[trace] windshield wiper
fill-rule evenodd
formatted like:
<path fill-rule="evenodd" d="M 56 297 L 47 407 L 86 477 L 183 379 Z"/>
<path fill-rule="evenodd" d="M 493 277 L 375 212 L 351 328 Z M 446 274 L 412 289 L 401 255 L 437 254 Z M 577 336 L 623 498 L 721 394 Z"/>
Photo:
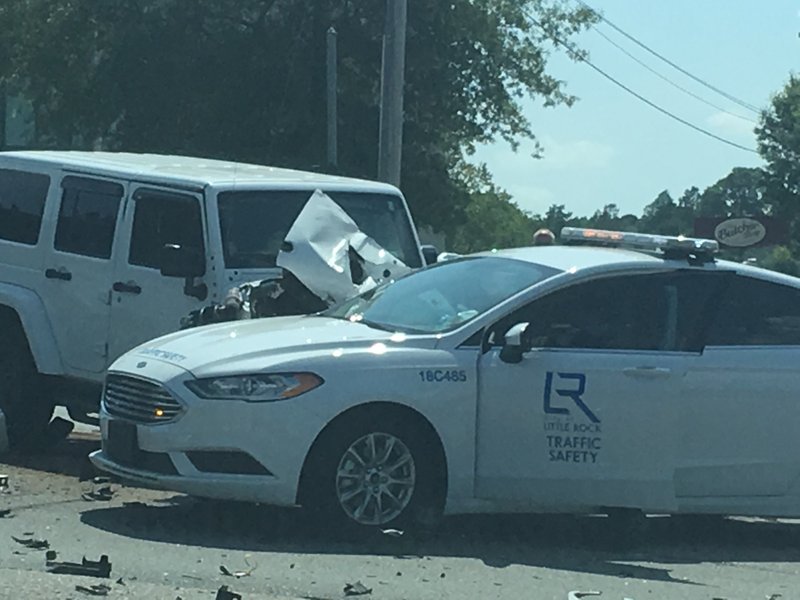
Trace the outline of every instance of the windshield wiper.
<path fill-rule="evenodd" d="M 363 324 L 371 328 L 372 328 L 384 331 L 393 332 L 397 332 L 396 328 L 392 328 L 377 322 L 371 321 L 365 319 L 361 319 L 353 322 Z"/>

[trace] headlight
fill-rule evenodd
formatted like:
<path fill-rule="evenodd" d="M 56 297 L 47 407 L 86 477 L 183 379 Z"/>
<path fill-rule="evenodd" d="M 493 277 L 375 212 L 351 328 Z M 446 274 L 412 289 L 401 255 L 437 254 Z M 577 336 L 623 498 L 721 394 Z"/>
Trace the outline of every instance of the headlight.
<path fill-rule="evenodd" d="M 296 397 L 321 385 L 324 381 L 314 373 L 287 373 L 283 374 L 258 374 L 217 377 L 188 381 L 184 384 L 201 399 L 240 400 L 250 402 L 265 402 L 276 401 Z"/>

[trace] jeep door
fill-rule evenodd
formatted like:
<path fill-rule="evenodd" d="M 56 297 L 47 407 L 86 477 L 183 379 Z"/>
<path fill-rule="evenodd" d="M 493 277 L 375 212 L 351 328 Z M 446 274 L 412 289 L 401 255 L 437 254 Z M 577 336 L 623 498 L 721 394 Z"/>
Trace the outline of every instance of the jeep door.
<path fill-rule="evenodd" d="M 202 207 L 202 193 L 175 190 L 134 183 L 131 188 L 119 237 L 121 251 L 117 254 L 112 289 L 111 323 L 109 363 L 133 347 L 148 340 L 179 329 L 181 318 L 206 303 L 208 289 L 202 277 L 187 282 L 183 279 L 163 276 L 160 271 L 162 250 L 166 244 L 176 244 L 194 250 L 205 258 L 207 245 Z"/>
<path fill-rule="evenodd" d="M 632 507 L 667 510 L 674 506 L 673 474 L 679 421 L 675 392 L 698 353 L 689 351 L 694 343 L 692 333 L 702 318 L 705 297 L 681 305 L 680 300 L 693 275 L 676 272 L 616 275 L 577 283 L 540 297 L 498 322 L 490 332 L 490 344 L 480 363 L 480 377 L 476 489 L 478 497 L 528 503 L 542 509 L 571 510 L 605 506 Z M 516 365 L 501 360 L 502 337 L 509 327 L 520 322 L 530 323 L 527 334 L 531 348 Z"/>
<path fill-rule="evenodd" d="M 51 322 L 62 361 L 72 370 L 94 373 L 102 372 L 107 365 L 111 288 L 114 272 L 114 262 L 120 250 L 116 235 L 127 182 L 102 177 L 67 175 L 62 177 L 60 184 L 60 199 L 55 230 L 51 241 L 53 250 L 45 260 L 42 296 Z"/>

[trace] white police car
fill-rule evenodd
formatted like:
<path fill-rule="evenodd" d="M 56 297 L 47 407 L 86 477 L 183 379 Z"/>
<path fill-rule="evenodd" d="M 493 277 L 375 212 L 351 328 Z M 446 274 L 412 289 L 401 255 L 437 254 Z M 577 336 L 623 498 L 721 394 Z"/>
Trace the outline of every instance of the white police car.
<path fill-rule="evenodd" d="M 621 506 L 663 513 L 720 513 L 742 515 L 800 516 L 800 280 L 748 266 L 713 260 L 714 242 L 568 228 L 561 238 L 637 249 L 555 246 L 491 252 L 451 260 L 412 274 L 319 315 L 232 322 L 166 336 L 131 351 L 114 363 L 108 374 L 101 418 L 103 448 L 90 456 L 96 466 L 126 479 L 200 496 L 314 507 L 346 522 L 387 527 L 434 509 L 448 513 L 520 511 L 582 512 Z"/>

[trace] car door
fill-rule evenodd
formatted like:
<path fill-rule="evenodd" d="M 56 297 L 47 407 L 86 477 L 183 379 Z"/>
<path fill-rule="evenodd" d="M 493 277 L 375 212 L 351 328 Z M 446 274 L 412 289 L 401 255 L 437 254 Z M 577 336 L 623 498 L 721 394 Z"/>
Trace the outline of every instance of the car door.
<path fill-rule="evenodd" d="M 115 236 L 123 198 L 126 190 L 126 182 L 108 178 L 68 175 L 62 178 L 58 215 L 53 241 L 53 251 L 45 260 L 42 294 L 56 339 L 62 361 L 74 370 L 99 373 L 105 369 L 108 351 L 106 343 L 109 329 L 111 284 L 113 276 L 115 254 L 119 251 Z"/>
<path fill-rule="evenodd" d="M 491 331 L 488 346 L 480 362 L 476 490 L 478 497 L 524 502 L 536 507 L 568 510 L 600 506 L 640 507 L 652 510 L 670 510 L 674 505 L 673 475 L 675 455 L 675 391 L 696 354 L 686 350 L 694 343 L 690 338 L 699 321 L 705 298 L 693 303 L 683 314 L 678 309 L 681 272 L 665 272 L 654 274 L 619 274 L 576 283 L 538 298 L 501 320 Z M 502 336 L 509 327 L 520 322 L 529 323 L 527 334 L 531 348 L 517 365 L 501 359 Z"/>
<path fill-rule="evenodd" d="M 800 407 L 798 400 L 800 378 L 800 288 L 737 274 L 726 286 L 714 313 L 702 356 L 688 375 L 680 408 L 682 436 L 678 445 L 676 490 L 683 510 L 708 509 L 756 512 L 782 500 L 800 480 Z"/>
<path fill-rule="evenodd" d="M 202 278 L 190 281 L 161 275 L 160 268 L 161 252 L 165 244 L 175 244 L 195 249 L 204 257 L 206 244 L 202 210 L 202 197 L 199 193 L 182 192 L 145 185 L 133 184 L 120 235 L 122 250 L 118 255 L 114 274 L 111 316 L 110 357 L 112 361 L 128 350 L 145 341 L 179 329 L 181 318 L 207 302 L 208 289 Z"/>

